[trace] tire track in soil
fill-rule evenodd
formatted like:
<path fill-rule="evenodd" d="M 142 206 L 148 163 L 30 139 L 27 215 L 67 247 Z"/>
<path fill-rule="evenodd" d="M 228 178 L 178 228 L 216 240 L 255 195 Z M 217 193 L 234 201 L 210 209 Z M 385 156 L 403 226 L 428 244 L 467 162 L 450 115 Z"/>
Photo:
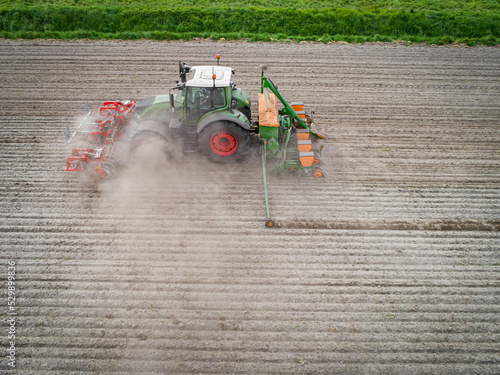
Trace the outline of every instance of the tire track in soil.
<path fill-rule="evenodd" d="M 19 280 L 18 367 L 25 373 L 288 373 L 494 374 L 499 372 L 499 236 L 500 50 L 496 48 L 435 48 L 423 46 L 213 43 L 5 41 L 0 42 L 0 213 L 0 253 L 3 260 L 16 259 Z M 235 82 L 254 97 L 259 88 L 259 64 L 268 63 L 270 76 L 288 100 L 302 100 L 328 132 L 322 165 L 329 177 L 321 181 L 290 176 L 270 177 L 271 213 L 283 226 L 273 232 L 263 229 L 263 197 L 258 154 L 239 166 L 215 166 L 194 155 L 175 163 L 160 162 L 150 168 L 134 165 L 117 179 L 96 185 L 85 183 L 62 169 L 70 149 L 61 133 L 66 123 L 75 124 L 86 99 L 95 109 L 106 99 L 138 99 L 167 91 L 174 80 L 179 59 L 195 65 L 208 63 L 216 53 L 222 53 L 222 63 L 236 68 Z"/>

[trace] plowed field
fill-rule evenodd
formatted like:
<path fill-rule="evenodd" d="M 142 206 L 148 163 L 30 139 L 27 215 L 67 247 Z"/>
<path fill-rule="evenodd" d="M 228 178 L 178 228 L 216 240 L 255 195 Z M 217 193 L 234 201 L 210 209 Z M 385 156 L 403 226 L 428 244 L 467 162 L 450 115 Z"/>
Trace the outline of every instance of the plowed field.
<path fill-rule="evenodd" d="M 0 243 L 2 302 L 2 369 L 8 369 L 7 261 L 16 262 L 16 369 L 26 374 L 130 373 L 187 374 L 499 374 L 500 366 L 500 49 L 385 45 L 267 44 L 207 42 L 98 42 L 4 41 L 0 41 Z M 215 53 L 222 53 L 221 63 L 237 70 L 233 80 L 255 100 L 260 86 L 259 64 L 267 63 L 269 75 L 289 101 L 302 101 L 328 133 L 322 161 L 327 179 L 268 176 L 271 214 L 281 226 L 273 230 L 264 228 L 265 210 L 260 160 L 257 151 L 243 164 L 226 166 L 211 164 L 199 155 L 188 154 L 175 162 L 141 160 L 115 178 L 95 185 L 63 170 L 71 148 L 64 142 L 63 127 L 75 127 L 87 99 L 95 111 L 105 100 L 136 99 L 167 92 L 176 78 L 179 59 L 194 65 L 212 63 Z"/>

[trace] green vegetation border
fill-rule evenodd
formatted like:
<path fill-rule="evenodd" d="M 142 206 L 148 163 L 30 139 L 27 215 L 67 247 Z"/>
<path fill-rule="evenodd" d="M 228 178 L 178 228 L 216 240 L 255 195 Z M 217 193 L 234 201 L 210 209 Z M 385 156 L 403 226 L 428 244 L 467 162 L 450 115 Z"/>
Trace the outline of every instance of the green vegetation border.
<path fill-rule="evenodd" d="M 457 42 L 493 45 L 500 43 L 500 16 L 493 13 L 475 13 L 470 15 L 435 12 L 430 13 L 383 9 L 366 11 L 353 9 L 295 9 L 229 8 L 194 8 L 147 9 L 80 7 L 37 7 L 0 9 L 0 38 L 111 39 L 155 39 L 159 40 L 190 39 L 195 37 L 260 40 L 320 40 L 324 42 L 343 40 L 350 42 L 383 41 L 400 40 L 443 44 Z"/>

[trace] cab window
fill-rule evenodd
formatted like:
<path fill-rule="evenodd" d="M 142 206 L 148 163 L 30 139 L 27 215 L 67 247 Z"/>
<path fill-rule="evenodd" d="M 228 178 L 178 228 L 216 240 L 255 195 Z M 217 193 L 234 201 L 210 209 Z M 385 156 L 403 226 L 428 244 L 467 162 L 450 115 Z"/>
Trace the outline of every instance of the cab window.
<path fill-rule="evenodd" d="M 216 109 L 223 108 L 226 106 L 226 91 L 224 87 L 209 88 L 201 87 L 186 87 L 186 109 L 187 121 L 192 123 L 196 122 L 205 114 Z"/>

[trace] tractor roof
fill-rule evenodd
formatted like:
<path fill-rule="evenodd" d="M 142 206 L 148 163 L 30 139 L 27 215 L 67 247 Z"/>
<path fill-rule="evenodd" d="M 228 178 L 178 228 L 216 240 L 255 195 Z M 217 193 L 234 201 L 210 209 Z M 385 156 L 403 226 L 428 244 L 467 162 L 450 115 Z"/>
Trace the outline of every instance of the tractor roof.
<path fill-rule="evenodd" d="M 215 87 L 226 87 L 230 86 L 231 79 L 232 73 L 232 68 L 220 66 L 196 66 L 191 68 L 189 78 L 187 82 L 186 81 L 186 86 L 199 87 L 214 87 L 213 73 L 216 75 L 215 83 Z"/>

